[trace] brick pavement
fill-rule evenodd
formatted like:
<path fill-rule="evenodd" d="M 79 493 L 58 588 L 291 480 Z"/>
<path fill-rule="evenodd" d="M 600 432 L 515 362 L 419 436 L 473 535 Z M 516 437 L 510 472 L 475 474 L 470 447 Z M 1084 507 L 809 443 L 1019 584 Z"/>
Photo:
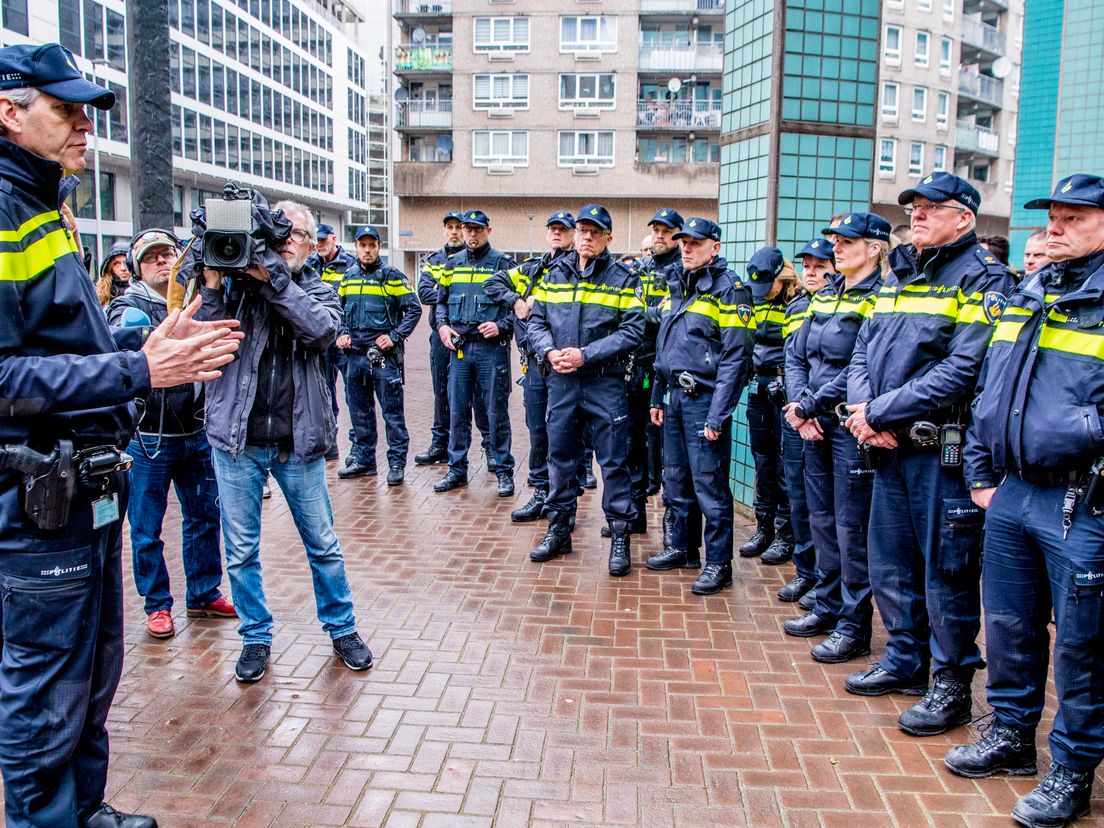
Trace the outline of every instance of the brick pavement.
<path fill-rule="evenodd" d="M 968 733 L 918 740 L 898 732 L 894 720 L 910 701 L 899 696 L 865 700 L 842 692 L 842 678 L 854 665 L 820 666 L 806 655 L 813 642 L 783 636 L 780 626 L 795 610 L 774 600 L 774 591 L 793 570 L 738 560 L 735 588 L 705 599 L 690 595 L 691 572 L 651 573 L 639 565 L 623 580 L 607 577 L 597 494 L 582 497 L 573 556 L 540 567 L 526 558 L 541 529 L 509 523 L 508 512 L 529 495 L 519 474 L 518 499 L 498 499 L 482 462 L 476 462 L 470 488 L 441 496 L 430 490 L 443 468 L 409 468 L 406 485 L 389 490 L 382 477 L 338 482 L 331 468 L 331 494 L 362 633 L 378 658 L 373 670 L 355 675 L 337 662 L 315 618 L 308 569 L 280 494 L 266 504 L 262 555 L 267 592 L 277 623 L 271 671 L 258 685 L 240 686 L 232 676 L 240 644 L 232 622 L 185 619 L 180 585 L 175 639 L 151 640 L 129 573 L 125 672 L 111 717 L 112 753 L 109 798 L 116 806 L 156 814 L 164 826 L 556 826 L 960 826 L 1009 825 L 1008 810 L 1033 779 L 965 781 L 942 768 L 943 753 Z M 430 412 L 424 323 L 408 349 L 408 399 L 413 456 L 427 441 Z M 173 582 L 181 584 L 177 520 L 167 524 Z M 519 467 L 525 458 L 520 392 L 512 400 Z M 658 546 L 656 513 L 648 536 L 635 540 L 634 561 Z M 1099 795 L 1093 812 L 1104 816 Z"/>

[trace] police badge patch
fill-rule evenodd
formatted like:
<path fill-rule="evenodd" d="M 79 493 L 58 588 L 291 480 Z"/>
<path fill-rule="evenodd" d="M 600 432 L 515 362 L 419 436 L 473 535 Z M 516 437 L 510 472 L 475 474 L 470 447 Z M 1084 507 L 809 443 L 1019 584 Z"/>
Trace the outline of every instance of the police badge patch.
<path fill-rule="evenodd" d="M 742 324 L 746 326 L 750 324 L 753 314 L 752 308 L 748 305 L 742 304 L 737 306 L 737 315 Z"/>
<path fill-rule="evenodd" d="M 1007 302 L 1007 298 L 1002 294 L 998 292 L 987 292 L 983 298 L 983 310 L 987 320 L 991 323 L 996 323 L 1001 317 Z"/>

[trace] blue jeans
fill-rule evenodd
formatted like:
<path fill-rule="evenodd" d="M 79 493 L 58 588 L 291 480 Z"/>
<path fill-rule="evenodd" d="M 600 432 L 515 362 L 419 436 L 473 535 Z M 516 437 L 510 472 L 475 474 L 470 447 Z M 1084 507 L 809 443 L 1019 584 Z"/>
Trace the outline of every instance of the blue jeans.
<path fill-rule="evenodd" d="M 334 639 L 355 631 L 353 605 L 341 550 L 333 528 L 333 516 L 325 478 L 325 460 L 320 458 L 304 462 L 292 456 L 282 457 L 278 448 L 247 446 L 237 457 L 221 449 L 212 450 L 222 504 L 222 520 L 226 549 L 227 567 L 234 603 L 240 619 L 239 632 L 245 643 L 271 644 L 273 620 L 264 596 L 259 552 L 260 542 L 262 489 L 270 473 L 283 492 L 294 522 L 303 542 L 311 569 L 318 617 L 324 630 Z"/>
<path fill-rule="evenodd" d="M 389 468 L 405 468 L 409 443 L 409 436 L 405 422 L 404 395 L 401 372 L 393 355 L 386 355 L 384 366 L 373 367 L 365 354 L 351 353 L 348 358 L 347 387 L 347 400 L 355 437 L 353 457 L 361 463 L 374 469 L 377 464 L 376 452 L 378 433 L 374 400 L 379 399 L 387 443 L 387 464 Z"/>
<path fill-rule="evenodd" d="M 133 460 L 130 476 L 131 494 L 128 509 L 135 585 L 139 594 L 145 597 L 145 613 L 172 609 L 173 602 L 161 535 L 170 484 L 174 484 L 182 515 L 182 554 L 186 585 L 186 607 L 191 608 L 206 606 L 221 597 L 222 564 L 220 543 L 218 490 L 211 461 L 211 451 L 204 430 L 192 436 L 162 436 L 159 448 L 157 436 L 136 434 L 127 449 Z"/>
<path fill-rule="evenodd" d="M 508 409 L 509 394 L 511 389 L 509 358 L 510 339 L 501 339 L 465 342 L 461 349 L 463 356 L 452 350 L 449 371 L 450 430 L 448 456 L 450 469 L 466 475 L 468 471 L 468 452 L 471 442 L 472 413 L 477 399 L 482 401 L 488 416 L 490 447 L 497 465 L 497 474 L 513 474 L 514 459 L 511 453 L 511 426 Z"/>

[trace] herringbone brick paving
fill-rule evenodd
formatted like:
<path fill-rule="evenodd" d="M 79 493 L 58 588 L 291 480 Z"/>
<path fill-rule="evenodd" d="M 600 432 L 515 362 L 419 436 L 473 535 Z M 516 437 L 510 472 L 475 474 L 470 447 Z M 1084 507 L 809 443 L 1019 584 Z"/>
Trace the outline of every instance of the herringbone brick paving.
<path fill-rule="evenodd" d="M 597 493 L 582 497 L 573 556 L 538 567 L 526 558 L 544 524 L 511 525 L 508 512 L 524 499 L 525 436 L 518 390 L 512 398 L 518 498 L 499 499 L 481 462 L 474 463 L 470 488 L 439 496 L 430 489 L 444 469 L 409 467 L 405 486 L 389 489 L 380 477 L 341 482 L 330 469 L 330 490 L 362 633 L 378 658 L 372 671 L 352 674 L 337 661 L 315 617 L 308 566 L 281 495 L 266 503 L 262 554 L 268 598 L 277 622 L 271 671 L 258 685 L 241 686 L 232 677 L 240 645 L 233 623 L 184 617 L 177 520 L 167 521 L 168 559 L 177 590 L 175 639 L 151 640 L 129 571 L 125 673 L 111 717 L 112 753 L 109 798 L 117 807 L 156 814 L 163 826 L 527 826 L 967 826 L 1010 825 L 1008 811 L 1034 779 L 972 781 L 953 776 L 941 766 L 946 748 L 973 735 L 965 729 L 922 741 L 899 732 L 894 721 L 911 700 L 900 697 L 865 699 L 845 694 L 841 679 L 858 665 L 819 666 L 806 655 L 813 642 L 786 637 L 780 627 L 796 608 L 776 601 L 773 593 L 793 569 L 737 560 L 735 588 L 705 599 L 690 595 L 691 572 L 653 573 L 638 565 L 622 580 L 607 577 Z M 431 411 L 424 325 L 408 344 L 407 416 L 414 453 L 425 445 Z M 634 562 L 658 548 L 657 503 L 650 533 L 634 540 Z M 983 673 L 975 683 L 976 714 L 985 713 Z"/>

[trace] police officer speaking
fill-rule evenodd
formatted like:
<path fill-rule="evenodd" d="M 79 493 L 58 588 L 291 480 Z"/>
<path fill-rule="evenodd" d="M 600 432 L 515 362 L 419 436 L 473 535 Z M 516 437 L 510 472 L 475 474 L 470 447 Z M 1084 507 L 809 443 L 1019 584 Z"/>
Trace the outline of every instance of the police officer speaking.
<path fill-rule="evenodd" d="M 1040 785 L 1016 802 L 1011 815 L 1024 826 L 1060 826 L 1088 813 L 1094 772 L 1104 758 L 1104 710 L 1100 696 L 1104 673 L 1104 442 L 1101 415 L 1104 399 L 1104 178 L 1080 174 L 1059 181 L 1051 197 L 1028 202 L 1026 209 L 1049 209 L 1045 254 L 1051 263 L 1029 276 L 1010 299 L 991 341 L 965 449 L 965 475 L 974 503 L 987 510 L 982 577 L 988 659 L 987 697 L 995 719 L 975 743 L 951 749 L 944 762 L 956 774 L 976 778 L 1003 772 L 1015 775 L 1036 774 L 1035 732 L 1044 707 L 1052 611 L 1055 625 L 1054 670 L 1058 707 L 1049 740 L 1053 764 Z"/>
<path fill-rule="evenodd" d="M 232 359 L 241 335 L 229 332 L 238 322 L 197 323 L 191 319 L 200 302 L 170 314 L 158 328 L 110 329 L 84 266 L 71 213 L 58 207 L 73 191 L 85 162 L 86 136 L 92 129 L 84 104 L 107 110 L 115 103 L 115 94 L 84 79 L 71 53 L 57 44 L 12 46 L 0 49 L 0 220 L 4 241 L 0 259 L 0 385 L 0 563 L 2 654 L 0 661 L 0 765 L 3 774 L 6 824 L 13 828 L 152 828 L 154 818 L 119 813 L 103 802 L 108 762 L 107 716 L 122 670 L 121 518 L 127 499 L 125 447 L 138 421 L 132 401 L 155 389 L 211 379 Z M 147 334 L 141 352 L 117 349 L 117 344 L 136 348 Z"/>
<path fill-rule="evenodd" d="M 938 734 L 971 719 L 971 676 L 985 665 L 975 641 L 980 625 L 979 588 L 982 512 L 968 497 L 960 464 L 965 421 L 992 329 L 1013 282 L 1006 268 L 977 244 L 974 228 L 981 197 L 969 183 L 949 173 L 935 172 L 898 196 L 911 216 L 912 244 L 895 247 L 888 256 L 891 270 L 878 294 L 872 316 L 860 328 L 848 374 L 848 426 L 856 439 L 877 450 L 868 539 L 870 583 L 888 634 L 886 652 L 874 668 L 847 676 L 844 689 L 861 696 L 896 692 L 924 697 L 898 718 L 901 729 L 915 736 Z M 934 662 L 934 681 L 928 690 L 929 658 Z"/>

